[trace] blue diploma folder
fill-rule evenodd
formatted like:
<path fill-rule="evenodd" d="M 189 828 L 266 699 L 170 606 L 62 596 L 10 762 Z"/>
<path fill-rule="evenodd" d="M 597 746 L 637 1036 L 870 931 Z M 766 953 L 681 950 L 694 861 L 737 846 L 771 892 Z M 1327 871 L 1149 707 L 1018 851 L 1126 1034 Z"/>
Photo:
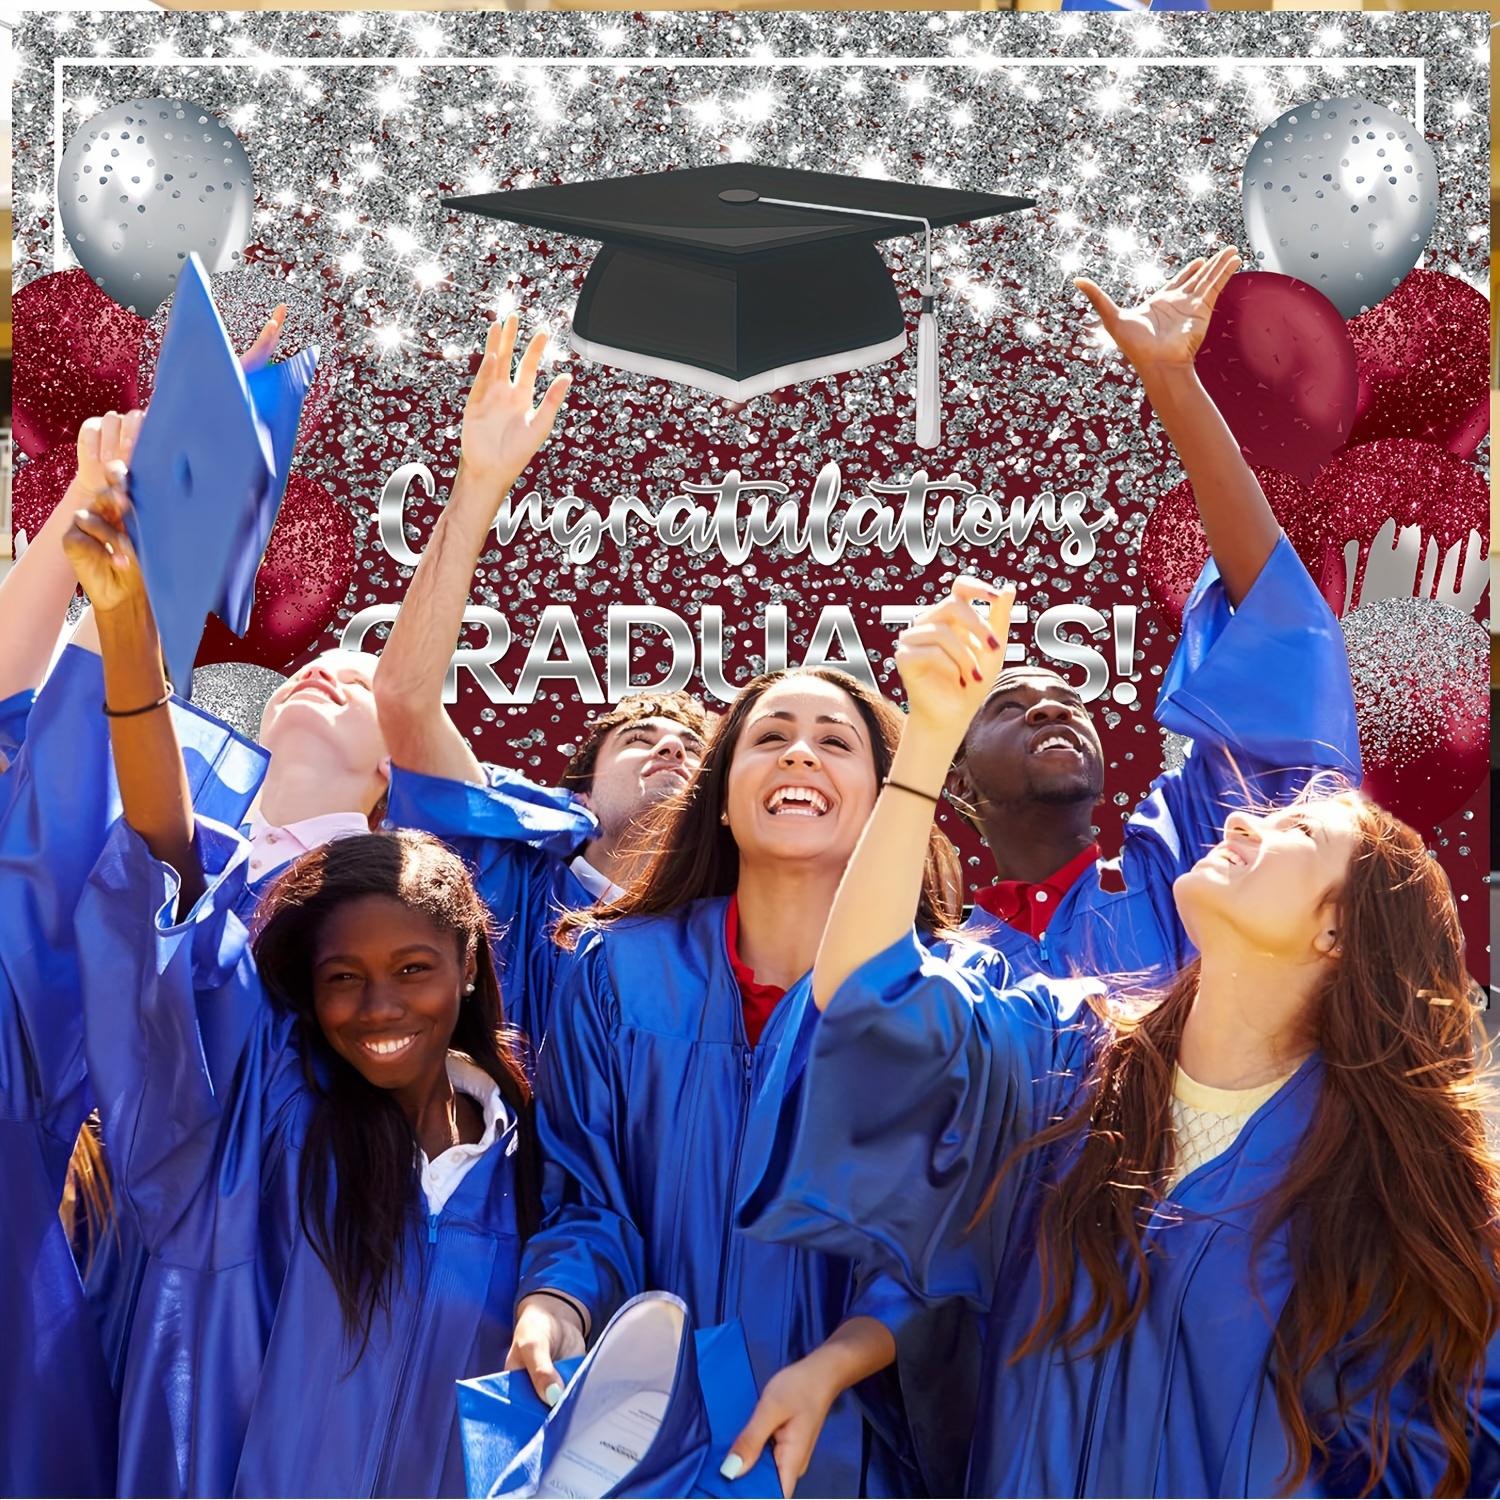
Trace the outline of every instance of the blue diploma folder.
<path fill-rule="evenodd" d="M 654 1440 L 637 1467 L 606 1492 L 611 1495 L 662 1494 L 723 1497 L 727 1500 L 768 1500 L 782 1493 L 768 1447 L 754 1467 L 732 1482 L 718 1472 L 733 1442 L 750 1417 L 758 1397 L 742 1330 L 737 1321 L 693 1333 L 682 1304 L 663 1293 L 647 1293 L 624 1304 L 587 1357 L 559 1362 L 559 1373 L 568 1384 L 560 1404 L 550 1411 L 538 1397 L 526 1372 L 501 1373 L 458 1383 L 459 1416 L 469 1495 L 482 1497 L 535 1494 L 539 1478 L 558 1449 L 566 1444 L 571 1418 L 593 1379 L 609 1377 L 597 1361 L 617 1325 L 632 1309 L 651 1301 L 672 1303 L 683 1312 L 687 1332 L 669 1402 Z"/>

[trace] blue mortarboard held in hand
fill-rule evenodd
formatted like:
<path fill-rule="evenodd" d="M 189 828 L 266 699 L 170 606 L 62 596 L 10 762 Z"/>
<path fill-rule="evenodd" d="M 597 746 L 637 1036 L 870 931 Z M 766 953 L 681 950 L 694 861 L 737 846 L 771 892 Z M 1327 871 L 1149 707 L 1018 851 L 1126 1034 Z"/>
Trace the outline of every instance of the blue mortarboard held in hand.
<path fill-rule="evenodd" d="M 245 373 L 212 301 L 206 272 L 194 254 L 179 275 L 156 372 L 154 392 L 132 455 L 129 480 L 132 505 L 129 527 L 159 631 L 169 677 L 185 697 L 206 614 L 213 611 L 239 636 L 248 628 L 256 573 L 284 494 L 301 409 L 317 363 L 313 351 Z"/>
<path fill-rule="evenodd" d="M 782 1489 L 768 1449 L 750 1471 L 730 1484 L 718 1469 L 755 1407 L 757 1392 L 741 1328 L 737 1321 L 694 1333 L 689 1313 L 680 1299 L 661 1291 L 634 1296 L 614 1315 L 587 1357 L 558 1365 L 568 1385 L 558 1405 L 549 1412 L 522 1371 L 458 1382 L 460 1423 L 469 1495 L 482 1497 L 685 1496 L 779 1497 Z"/>

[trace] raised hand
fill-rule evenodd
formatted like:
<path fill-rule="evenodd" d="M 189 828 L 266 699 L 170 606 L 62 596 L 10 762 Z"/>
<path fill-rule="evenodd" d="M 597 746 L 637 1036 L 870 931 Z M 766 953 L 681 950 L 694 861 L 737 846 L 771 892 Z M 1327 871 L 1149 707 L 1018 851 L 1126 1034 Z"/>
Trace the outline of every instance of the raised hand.
<path fill-rule="evenodd" d="M 287 314 L 286 304 L 280 304 L 272 312 L 267 322 L 253 344 L 240 358 L 241 367 L 247 374 L 259 369 L 269 362 L 274 353 L 283 330 Z"/>
<path fill-rule="evenodd" d="M 131 606 L 145 599 L 145 589 L 138 562 L 123 525 L 130 506 L 125 493 L 126 465 L 116 457 L 102 467 L 100 486 L 88 496 L 86 508 L 74 510 L 71 526 L 63 538 L 63 548 L 95 610 L 104 613 Z"/>
<path fill-rule="evenodd" d="M 1238 252 L 1232 248 L 1219 251 L 1211 260 L 1195 259 L 1163 287 L 1134 308 L 1121 309 L 1093 281 L 1080 277 L 1073 282 L 1095 308 L 1107 333 L 1136 370 L 1142 373 L 1150 366 L 1191 365 L 1205 337 L 1218 295 L 1241 264 Z"/>
<path fill-rule="evenodd" d="M 897 638 L 896 662 L 909 705 L 910 731 L 920 725 L 922 732 L 957 748 L 972 718 L 1003 666 L 1011 610 L 1015 595 L 1014 587 L 996 588 L 976 578 L 965 576 L 955 579 L 948 597 L 921 613 Z M 973 607 L 977 602 L 990 605 L 987 620 Z"/>
<path fill-rule="evenodd" d="M 512 377 L 511 370 L 519 322 L 514 315 L 490 326 L 480 369 L 466 401 L 461 436 L 462 463 L 471 475 L 509 488 L 549 436 L 571 382 L 569 375 L 560 375 L 551 382 L 539 403 L 533 406 L 533 396 L 541 361 L 548 341 L 546 333 L 535 334 L 527 346 Z"/>
<path fill-rule="evenodd" d="M 139 408 L 122 415 L 112 411 L 84 422 L 79 431 L 77 442 L 78 469 L 65 503 L 75 510 L 90 505 L 93 495 L 109 488 L 116 463 L 127 470 L 144 414 Z"/>

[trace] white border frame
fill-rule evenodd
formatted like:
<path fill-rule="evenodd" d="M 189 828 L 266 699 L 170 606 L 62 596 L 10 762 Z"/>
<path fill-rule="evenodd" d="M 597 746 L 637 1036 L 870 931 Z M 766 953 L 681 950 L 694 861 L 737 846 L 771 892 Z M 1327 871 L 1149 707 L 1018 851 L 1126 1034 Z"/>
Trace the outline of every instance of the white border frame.
<path fill-rule="evenodd" d="M 1006 68 L 1114 67 L 1147 68 L 1220 68 L 1231 62 L 1236 68 L 1363 67 L 1410 69 L 1413 74 L 1416 129 L 1425 137 L 1425 60 L 1421 58 L 1338 56 L 1260 58 L 1171 56 L 1053 57 L 1006 56 L 839 58 L 706 58 L 606 56 L 544 57 L 514 54 L 506 57 L 484 56 L 307 57 L 298 55 L 261 55 L 251 58 L 198 57 L 150 58 L 53 57 L 53 182 L 58 181 L 64 152 L 63 83 L 66 68 L 238 68 L 297 67 L 307 69 L 361 67 L 491 67 L 506 61 L 520 68 L 548 69 L 598 67 L 635 70 L 784 69 L 824 72 L 852 69 L 879 70 L 966 69 L 973 72 L 991 72 Z M 53 271 L 66 267 L 69 257 L 60 215 L 53 214 Z"/>

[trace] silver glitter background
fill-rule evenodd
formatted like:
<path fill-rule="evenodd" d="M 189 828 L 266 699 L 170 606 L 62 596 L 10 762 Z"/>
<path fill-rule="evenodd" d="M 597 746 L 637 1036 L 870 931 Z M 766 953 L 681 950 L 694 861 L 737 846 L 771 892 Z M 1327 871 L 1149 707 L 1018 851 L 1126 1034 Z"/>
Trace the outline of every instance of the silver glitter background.
<path fill-rule="evenodd" d="M 259 665 L 243 662 L 223 662 L 196 667 L 192 675 L 192 700 L 194 705 L 224 720 L 239 733 L 252 740 L 257 740 L 263 711 L 270 697 L 288 679 L 281 674 Z"/>
<path fill-rule="evenodd" d="M 1003 494 L 1006 478 L 1083 487 L 1122 516 L 1093 567 L 1071 576 L 1035 546 L 1014 560 L 1036 611 L 1068 598 L 1146 603 L 1130 556 L 1151 499 L 1177 476 L 1154 436 L 1142 437 L 1138 388 L 1090 333 L 1070 276 L 1086 270 L 1121 299 L 1154 285 L 1179 258 L 1239 241 L 1238 168 L 1260 129 L 1284 109 L 1319 92 L 1362 94 L 1415 117 L 1417 72 L 1391 60 L 1422 60 L 1428 136 L 1442 134 L 1440 214 L 1424 264 L 1483 283 L 1487 276 L 1486 23 L 1477 15 L 1233 15 L 1114 19 L 1080 15 L 340 15 L 57 15 L 22 26 L 16 100 L 16 282 L 59 267 L 51 209 L 54 108 L 64 137 L 112 99 L 170 88 L 224 115 L 251 148 L 260 199 L 252 257 L 344 310 L 333 401 L 345 420 L 298 456 L 298 469 L 330 479 L 355 512 L 363 573 L 349 609 L 399 591 L 404 574 L 367 539 L 379 479 L 414 457 L 452 474 L 460 393 L 486 318 L 519 304 L 529 324 L 564 330 L 593 247 L 444 212 L 439 195 L 741 159 L 1027 193 L 1040 201 L 1034 213 L 940 235 L 947 392 L 945 447 L 928 465 Z M 822 460 L 837 458 L 848 482 L 910 473 L 911 360 L 901 360 L 739 409 L 679 386 L 591 367 L 574 389 L 563 443 L 543 455 L 544 493 L 664 495 L 701 473 L 704 438 L 717 467 L 785 481 L 805 495 Z M 688 612 L 726 587 L 749 602 L 810 606 L 872 584 L 869 554 L 852 550 L 842 579 L 803 559 L 773 558 L 775 582 L 653 572 L 658 554 L 575 578 L 556 555 L 522 545 L 490 560 L 476 600 L 504 604 L 519 634 L 533 626 L 540 605 L 600 586 L 622 600 L 671 601 Z M 899 286 L 910 292 L 912 246 L 885 246 Z M 1145 608 L 1138 647 L 1149 647 L 1159 623 Z"/>
<path fill-rule="evenodd" d="M 1489 649 L 1487 632 L 1473 619 L 1448 606 L 1424 600 L 1387 598 L 1354 610 L 1342 618 L 1341 624 L 1350 659 L 1363 752 L 1368 756 L 1398 770 L 1439 749 L 1450 725 L 1472 726 L 1488 716 L 1487 694 Z"/>
<path fill-rule="evenodd" d="M 503 609 L 523 644 L 546 603 L 661 602 L 690 618 L 709 599 L 750 620 L 778 601 L 807 629 L 824 603 L 929 598 L 965 563 L 1024 579 L 1032 614 L 1054 603 L 1139 604 L 1140 692 L 1134 705 L 1098 704 L 1122 811 L 1162 764 L 1162 744 L 1148 713 L 1171 642 L 1138 574 L 1135 552 L 1152 501 L 1181 476 L 1112 349 L 1101 347 L 1070 278 L 1086 272 L 1122 302 L 1157 284 L 1182 259 L 1243 240 L 1239 169 L 1258 133 L 1287 108 L 1318 95 L 1363 95 L 1415 119 L 1420 92 L 1442 179 L 1437 221 L 1423 264 L 1488 288 L 1488 18 L 1480 14 L 1292 13 L 1139 16 L 922 13 L 414 14 L 106 14 L 31 19 L 20 28 L 15 102 L 15 284 L 72 263 L 55 255 L 53 153 L 94 110 L 131 95 L 173 91 L 219 112 L 246 140 L 260 193 L 250 260 L 341 306 L 343 340 L 331 357 L 335 419 L 298 453 L 297 469 L 322 477 L 352 509 L 361 550 L 356 585 L 323 645 L 364 605 L 398 597 L 409 574 L 381 552 L 372 531 L 381 482 L 402 462 L 426 461 L 444 489 L 456 465 L 461 394 L 487 318 L 519 306 L 526 325 L 564 329 L 595 246 L 443 211 L 440 196 L 741 159 L 1025 194 L 1039 200 L 1034 212 L 938 234 L 946 380 L 945 447 L 928 457 L 910 447 L 912 368 L 909 357 L 736 407 L 687 389 L 592 366 L 579 368 L 563 430 L 528 476 L 544 495 L 663 497 L 734 468 L 806 496 L 823 461 L 838 460 L 847 483 L 956 472 L 990 494 L 1078 487 L 1119 514 L 1087 569 L 1061 568 L 1051 537 L 997 557 L 944 554 L 928 569 L 854 548 L 835 569 L 770 553 L 740 571 L 640 545 L 573 570 L 550 543 L 527 539 L 483 559 L 473 598 Z M 458 716 L 472 720 L 479 753 L 555 777 L 580 715 L 555 699 L 498 708 L 466 685 Z M 909 310 L 917 265 L 909 241 L 882 246 Z M 758 629 L 727 651 L 733 676 L 757 667 Z M 866 633 L 878 675 L 889 670 L 890 631 Z M 437 510 L 413 504 L 407 534 L 419 546 Z"/>

